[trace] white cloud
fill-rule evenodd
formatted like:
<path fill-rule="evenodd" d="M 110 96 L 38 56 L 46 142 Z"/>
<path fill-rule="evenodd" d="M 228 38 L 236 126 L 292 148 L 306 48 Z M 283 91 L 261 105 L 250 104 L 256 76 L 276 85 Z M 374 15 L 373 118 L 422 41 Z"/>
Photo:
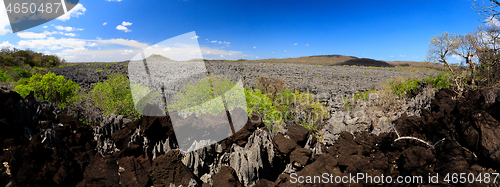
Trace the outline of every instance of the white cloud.
<path fill-rule="evenodd" d="M 220 57 L 225 57 L 222 55 L 220 55 Z"/>
<path fill-rule="evenodd" d="M 73 31 L 79 31 L 84 30 L 80 28 L 66 27 L 59 25 L 53 27 L 56 28 L 58 30 L 63 30 L 68 32 Z"/>
<path fill-rule="evenodd" d="M 126 27 L 132 25 L 132 23 L 130 22 L 123 21 L 122 24 L 117 26 L 116 28 L 117 30 L 121 30 L 125 32 L 130 32 L 133 30 L 131 30 Z"/>
<path fill-rule="evenodd" d="M 399 55 L 399 57 L 403 57 L 402 58 L 406 57 L 406 55 Z"/>
<path fill-rule="evenodd" d="M 109 2 L 121 2 L 123 0 L 106 0 Z"/>
<path fill-rule="evenodd" d="M 204 47 L 202 47 L 200 48 L 203 53 L 207 54 L 220 56 L 221 55 L 238 55 L 243 53 L 240 51 L 228 51 L 217 49 L 210 48 Z"/>
<path fill-rule="evenodd" d="M 107 22 L 105 22 L 102 24 L 103 26 L 107 25 Z"/>
<path fill-rule="evenodd" d="M 0 31 L 0 35 L 4 35 L 13 31 L 10 31 L 12 30 L 5 28 L 10 25 L 10 21 L 9 21 L 7 13 L 4 5 L 3 0 L 0 0 Z"/>
<path fill-rule="evenodd" d="M 491 16 L 487 18 L 486 17 L 485 22 L 487 22 L 487 25 L 495 26 L 499 27 L 497 26 L 500 26 L 500 20 L 499 22 L 498 18 L 494 17 L 491 17 Z"/>
<path fill-rule="evenodd" d="M 144 43 L 139 42 L 134 40 L 131 40 L 119 38 L 118 39 L 114 39 L 102 40 L 103 39 L 95 40 L 87 40 L 90 41 L 95 42 L 103 44 L 114 44 L 126 46 L 140 49 L 148 47 L 148 45 Z"/>
<path fill-rule="evenodd" d="M 43 26 L 44 29 L 45 27 L 45 29 L 49 27 L 47 26 Z"/>
<path fill-rule="evenodd" d="M 392 57 L 391 58 L 395 56 L 391 55 L 388 57 Z"/>
<path fill-rule="evenodd" d="M 85 46 L 89 45 L 85 40 L 69 38 L 63 38 L 57 39 L 53 37 L 49 37 L 45 39 L 31 40 L 22 40 L 18 42 L 19 49 L 20 48 L 32 48 L 37 49 L 52 48 L 55 46 L 57 46 L 65 48 L 71 48 L 75 50 L 84 50 Z"/>
<path fill-rule="evenodd" d="M 253 48 L 255 49 L 257 47 L 254 46 Z"/>
<path fill-rule="evenodd" d="M 121 52 L 122 55 L 126 55 L 130 54 L 134 52 L 134 50 L 122 50 L 122 54 Z"/>
<path fill-rule="evenodd" d="M 217 43 L 217 40 L 213 40 L 213 41 L 210 42 L 212 43 Z"/>
<path fill-rule="evenodd" d="M 86 9 L 83 5 L 79 3 L 66 13 L 58 17 L 57 19 L 62 21 L 66 21 L 70 19 L 70 17 L 77 17 L 77 18 L 85 13 Z"/>
<path fill-rule="evenodd" d="M 76 36 L 74 33 L 65 33 L 64 35 L 73 37 Z"/>
<path fill-rule="evenodd" d="M 256 56 L 257 59 L 260 59 L 258 58 L 260 57 Z"/>
<path fill-rule="evenodd" d="M 296 45 L 298 45 L 298 43 L 293 44 Z"/>
<path fill-rule="evenodd" d="M 272 53 L 274 53 L 273 51 Z"/>
<path fill-rule="evenodd" d="M 450 56 L 453 57 L 451 58 L 461 61 L 463 58 L 458 55 L 454 54 Z"/>
<path fill-rule="evenodd" d="M 307 46 L 309 46 L 309 44 L 304 45 Z"/>
<path fill-rule="evenodd" d="M 200 37 L 198 36 L 195 36 L 191 37 L 191 39 L 196 39 Z"/>
<path fill-rule="evenodd" d="M 17 37 L 18 36 L 21 38 L 34 38 L 39 39 L 44 38 L 47 36 L 43 33 L 39 33 L 29 32 L 21 32 L 17 33 Z"/>
<path fill-rule="evenodd" d="M 284 50 L 284 52 L 289 52 L 286 50 Z"/>
<path fill-rule="evenodd" d="M 122 24 L 124 26 L 129 26 L 133 24 L 130 22 L 123 21 Z"/>
<path fill-rule="evenodd" d="M 217 42 L 220 44 L 222 44 L 222 41 Z"/>
<path fill-rule="evenodd" d="M 14 48 L 15 46 L 11 44 L 7 41 L 5 41 L 0 44 L 0 49 L 5 48 Z"/>
<path fill-rule="evenodd" d="M 132 31 L 127 28 L 127 27 L 120 25 L 119 24 L 116 28 L 117 30 L 121 30 L 125 32 L 130 32 Z"/>

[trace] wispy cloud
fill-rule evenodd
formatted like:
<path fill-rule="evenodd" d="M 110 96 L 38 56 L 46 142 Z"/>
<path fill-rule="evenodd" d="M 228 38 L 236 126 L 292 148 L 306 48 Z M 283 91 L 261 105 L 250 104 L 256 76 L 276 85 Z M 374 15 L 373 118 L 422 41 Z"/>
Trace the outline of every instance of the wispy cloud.
<path fill-rule="evenodd" d="M 71 27 L 66 27 L 59 25 L 51 25 L 58 30 L 63 30 L 68 32 L 73 31 L 81 31 L 84 29 Z"/>
<path fill-rule="evenodd" d="M 198 36 L 195 36 L 191 37 L 191 39 L 196 39 L 200 37 Z"/>
<path fill-rule="evenodd" d="M 102 24 L 103 26 L 107 25 L 107 22 L 105 22 Z"/>
<path fill-rule="evenodd" d="M 309 46 L 309 44 L 304 45 L 307 46 Z"/>
<path fill-rule="evenodd" d="M 298 43 L 294 43 L 294 45 L 298 45 Z"/>
<path fill-rule="evenodd" d="M 20 36 L 18 37 L 25 39 L 23 38 L 27 38 L 31 39 L 32 38 L 41 39 L 46 37 L 46 35 L 42 33 L 26 32 L 20 32 L 16 34 L 18 35 L 16 36 Z"/>
<path fill-rule="evenodd" d="M 66 13 L 58 17 L 57 19 L 61 21 L 66 21 L 70 19 L 72 17 L 77 17 L 77 18 L 85 13 L 86 9 L 82 4 L 78 4 L 75 6 L 70 10 Z"/>
<path fill-rule="evenodd" d="M 403 57 L 402 58 L 406 57 L 406 55 L 399 55 L 399 57 Z"/>

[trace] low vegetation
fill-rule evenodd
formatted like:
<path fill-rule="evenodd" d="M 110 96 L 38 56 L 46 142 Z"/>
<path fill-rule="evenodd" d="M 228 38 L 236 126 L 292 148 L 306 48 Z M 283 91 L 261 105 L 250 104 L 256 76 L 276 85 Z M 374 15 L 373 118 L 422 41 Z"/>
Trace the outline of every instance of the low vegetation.
<path fill-rule="evenodd" d="M 120 74 L 112 74 L 109 79 L 103 82 L 98 83 L 89 93 L 93 101 L 94 105 L 101 109 L 103 111 L 103 115 L 113 114 L 120 115 L 132 119 L 137 119 L 141 116 L 135 109 L 129 82 L 128 78 Z"/>
<path fill-rule="evenodd" d="M 66 80 L 62 75 L 56 76 L 54 73 L 50 72 L 42 76 L 42 75 L 37 73 L 29 78 L 23 78 L 18 81 L 17 86 L 13 89 L 23 97 L 27 96 L 30 92 L 34 92 L 35 97 L 41 100 L 47 100 L 55 103 L 65 107 L 67 103 L 74 95 L 75 91 L 79 89 L 79 86 L 74 82 L 70 80 Z"/>

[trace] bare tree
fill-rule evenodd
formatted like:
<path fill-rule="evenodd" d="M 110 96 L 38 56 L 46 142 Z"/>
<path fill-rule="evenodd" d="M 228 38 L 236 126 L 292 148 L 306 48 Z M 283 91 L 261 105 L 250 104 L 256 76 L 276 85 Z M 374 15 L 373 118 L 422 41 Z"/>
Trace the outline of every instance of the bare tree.
<path fill-rule="evenodd" d="M 477 36 L 478 41 L 476 44 L 476 51 L 477 57 L 481 67 L 480 72 L 485 79 L 486 77 L 487 85 L 491 85 L 495 84 L 496 80 L 500 78 L 498 74 L 500 73 L 500 26 L 496 25 L 491 25 L 480 29 Z"/>
<path fill-rule="evenodd" d="M 453 52 L 454 54 L 459 56 L 462 57 L 471 70 L 471 76 L 472 80 L 471 81 L 472 85 L 475 85 L 475 77 L 476 63 L 474 62 L 474 58 L 476 55 L 476 47 L 478 46 L 477 42 L 478 42 L 476 35 L 477 34 L 467 34 L 465 35 L 458 35 L 456 38 L 456 42 L 458 42 L 454 51 Z"/>
<path fill-rule="evenodd" d="M 484 19 L 481 21 L 489 22 L 494 20 L 492 19 L 498 19 L 498 17 L 500 14 L 500 12 L 495 9 L 498 9 L 500 6 L 500 2 L 497 0 L 489 0 L 489 2 L 485 2 L 484 0 L 480 3 L 477 2 L 477 0 L 475 0 L 472 7 L 473 10 L 479 13 L 480 17 L 480 18 Z"/>
<path fill-rule="evenodd" d="M 442 33 L 444 34 L 437 35 L 433 37 L 430 39 L 430 43 L 429 50 L 427 56 L 428 61 L 442 63 L 447 66 L 452 73 L 454 72 L 450 65 L 447 61 L 446 58 L 455 53 L 455 51 L 458 47 L 457 38 L 456 36 L 447 32 Z"/>

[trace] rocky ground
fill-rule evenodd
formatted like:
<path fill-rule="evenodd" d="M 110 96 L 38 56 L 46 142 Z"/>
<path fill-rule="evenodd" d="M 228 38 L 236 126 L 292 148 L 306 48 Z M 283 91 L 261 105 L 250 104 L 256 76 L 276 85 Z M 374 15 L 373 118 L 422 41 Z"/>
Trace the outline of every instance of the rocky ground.
<path fill-rule="evenodd" d="M 358 65 L 357 67 L 347 66 L 330 66 L 294 64 L 233 62 L 229 63 L 221 61 L 206 61 L 206 65 L 207 69 L 227 69 L 234 70 L 240 73 L 245 87 L 253 88 L 256 84 L 257 79 L 261 77 L 282 79 L 290 89 L 302 91 L 309 91 L 315 94 L 322 93 L 335 96 L 344 94 L 345 95 L 353 94 L 361 90 L 368 90 L 373 88 L 393 76 L 405 76 L 422 78 L 431 75 L 438 75 L 434 72 L 414 72 L 391 70 L 380 68 L 363 67 Z M 106 63 L 80 64 L 73 66 L 68 66 L 51 70 L 58 75 L 62 75 L 74 81 L 80 86 L 84 88 L 92 88 L 97 82 L 101 82 L 108 78 L 109 73 L 119 73 L 128 76 L 128 62 L 120 62 L 118 63 Z"/>
<path fill-rule="evenodd" d="M 291 125 L 279 134 L 269 131 L 257 114 L 253 114 L 244 127 L 235 134 L 206 148 L 207 142 L 198 142 L 193 146 L 201 148 L 184 154 L 180 154 L 170 117 L 144 117 L 135 121 L 112 115 L 104 118 L 96 128 L 91 128 L 48 102 L 38 102 L 31 95 L 23 99 L 16 93 L 0 88 L 0 163 L 0 185 L 13 186 L 191 186 L 322 186 L 313 176 L 323 179 L 324 172 L 334 180 L 363 173 L 367 175 L 393 177 L 395 183 L 396 177 L 423 176 L 423 181 L 412 185 L 429 184 L 428 176 L 440 175 L 434 185 L 481 186 L 494 186 L 499 183 L 486 182 L 487 174 L 497 173 L 500 168 L 500 126 L 500 88 L 471 90 L 458 94 L 448 89 L 436 91 L 424 86 L 418 93 L 408 94 L 409 98 L 401 107 L 403 111 L 387 114 L 380 110 L 376 97 L 370 96 L 368 101 L 357 104 L 349 111 L 328 120 L 321 133 L 323 139 L 317 139 L 313 132 L 297 125 Z M 361 179 L 358 183 L 332 183 L 327 185 L 351 186 L 378 185 Z M 451 179 L 453 173 L 463 173 L 474 178 L 462 183 Z M 295 183 L 300 175 L 308 183 L 306 176 L 312 177 L 308 184 Z M 245 83 L 258 77 L 244 74 Z M 401 186 L 401 184 L 387 183 L 383 186 Z M 350 67 L 336 67 L 335 71 Z M 63 70 L 69 74 L 77 75 L 68 70 Z M 197 120 L 195 116 L 190 116 L 190 120 Z M 306 70 L 302 76 L 309 76 Z M 445 181 L 448 174 L 450 181 Z"/>

